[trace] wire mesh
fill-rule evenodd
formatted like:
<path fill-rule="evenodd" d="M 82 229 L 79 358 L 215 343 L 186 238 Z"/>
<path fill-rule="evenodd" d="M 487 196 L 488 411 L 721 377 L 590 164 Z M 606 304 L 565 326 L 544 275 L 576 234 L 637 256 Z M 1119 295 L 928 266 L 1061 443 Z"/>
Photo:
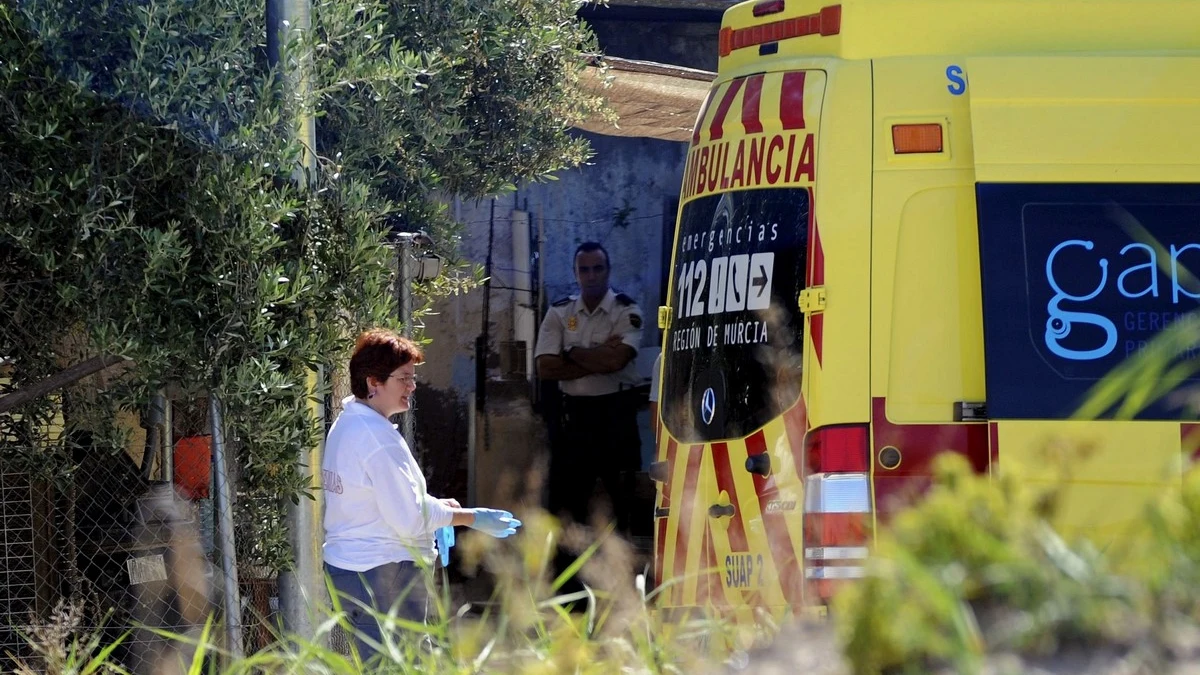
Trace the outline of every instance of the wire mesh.
<path fill-rule="evenodd" d="M 10 408 L 0 403 L 0 672 L 59 670 L 71 640 L 99 634 L 101 645 L 121 641 L 111 659 L 133 673 L 162 672 L 163 661 L 190 657 L 184 642 L 163 639 L 154 629 L 195 636 L 216 607 L 216 589 L 221 588 L 216 531 L 208 406 L 205 398 L 172 393 L 136 410 L 116 409 L 106 391 L 125 385 L 120 367 L 60 387 Z M 29 305 L 0 304 L 0 398 L 29 388 L 82 359 L 70 335 L 51 342 L 25 329 L 29 317 L 16 315 L 16 307 L 27 312 Z M 269 640 L 274 581 L 249 575 L 243 585 L 247 645 L 261 649 Z"/>
<path fill-rule="evenodd" d="M 21 444 L 11 432 L 3 439 L 4 467 L 0 472 L 0 594 L 0 661 L 0 670 L 10 672 L 18 662 L 35 671 L 46 666 L 62 645 L 48 643 L 98 633 L 106 645 L 137 626 L 156 627 L 183 634 L 194 632 L 211 612 L 211 536 L 202 544 L 205 521 L 213 510 L 204 506 L 205 499 L 189 499 L 178 494 L 164 470 L 168 454 L 160 446 L 154 455 L 147 451 L 147 430 L 126 434 L 123 444 L 73 428 L 69 403 L 56 416 L 69 431 L 61 436 L 26 434 Z M 153 672 L 151 664 L 176 655 L 176 649 L 150 630 L 136 629 L 113 654 L 115 661 L 135 672 Z M 68 626 L 52 624 L 65 619 L 74 623 Z M 79 611 L 55 612 L 76 605 Z"/>
<path fill-rule="evenodd" d="M 27 476 L 20 473 L 12 473 L 0 468 L 0 565 L 0 610 L 7 615 L 25 615 L 36 611 L 37 590 L 34 552 L 33 489 Z M 27 650 L 23 642 L 6 622 L 0 625 L 0 653 L 26 654 Z"/>
<path fill-rule="evenodd" d="M 281 621 L 278 577 L 280 544 L 288 530 L 280 495 L 249 486 L 264 463 L 253 463 L 254 444 L 233 432 L 225 435 L 231 501 L 221 509 L 214 460 L 210 403 L 206 395 L 167 386 L 156 400 L 145 401 L 129 393 L 143 387 L 125 366 L 117 365 L 49 389 L 15 406 L 0 403 L 0 633 L 0 672 L 57 672 L 54 662 L 72 640 L 98 634 L 102 645 L 121 640 L 112 661 L 133 673 L 159 672 L 163 659 L 191 658 L 180 651 L 185 643 L 163 639 L 154 629 L 197 635 L 209 615 L 217 617 L 216 639 L 225 639 L 222 625 L 238 625 L 246 653 L 263 649 L 275 641 Z M 12 393 L 27 392 L 90 357 L 87 339 L 68 330 L 48 340 L 30 325 L 52 325 L 47 316 L 31 317 L 37 303 L 16 302 L 12 286 L 0 286 L 0 401 Z M 221 510 L 233 521 L 238 621 L 227 621 L 225 576 L 222 571 Z M 345 365 L 327 370 L 326 433 L 350 390 Z M 331 648 L 348 654 L 350 641 L 339 628 L 329 638 Z M 245 420 L 226 421 L 228 429 Z"/>

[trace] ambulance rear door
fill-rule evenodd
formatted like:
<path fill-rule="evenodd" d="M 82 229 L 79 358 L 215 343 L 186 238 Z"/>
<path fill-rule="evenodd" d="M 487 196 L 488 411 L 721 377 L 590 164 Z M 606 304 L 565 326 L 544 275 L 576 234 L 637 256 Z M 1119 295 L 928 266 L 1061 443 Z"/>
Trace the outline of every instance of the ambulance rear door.
<path fill-rule="evenodd" d="M 705 461 L 692 464 L 709 475 L 695 479 L 702 521 L 689 520 L 697 546 L 687 552 L 686 570 L 701 573 L 695 598 L 714 607 L 783 606 L 801 601 L 802 483 L 796 467 L 805 427 L 800 394 L 805 320 L 797 303 L 808 273 L 806 258 L 812 214 L 815 144 L 826 75 L 818 69 L 750 74 L 718 84 L 700 117 L 688 158 L 674 262 L 670 323 L 665 342 L 662 400 L 664 425 L 681 450 L 704 451 Z M 672 501 L 671 510 L 689 506 Z"/>

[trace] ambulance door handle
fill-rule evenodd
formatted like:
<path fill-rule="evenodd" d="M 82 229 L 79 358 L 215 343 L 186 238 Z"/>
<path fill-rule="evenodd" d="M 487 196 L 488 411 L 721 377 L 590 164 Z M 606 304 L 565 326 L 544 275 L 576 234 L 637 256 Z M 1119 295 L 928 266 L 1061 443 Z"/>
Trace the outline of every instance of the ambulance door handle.
<path fill-rule="evenodd" d="M 825 286 L 820 285 L 805 288 L 800 293 L 798 299 L 798 305 L 801 312 L 806 315 L 822 313 L 826 310 L 827 302 L 827 295 Z"/>
<path fill-rule="evenodd" d="M 770 455 L 764 453 L 747 457 L 745 464 L 745 471 L 762 476 L 770 475 L 771 469 Z"/>
<path fill-rule="evenodd" d="M 708 514 L 710 518 L 731 517 L 735 514 L 735 507 L 731 504 L 726 505 L 720 504 L 714 504 L 709 507 Z"/>
<path fill-rule="evenodd" d="M 659 461 L 651 464 L 648 469 L 648 476 L 655 482 L 664 483 L 668 481 L 670 470 L 669 462 L 663 461 Z"/>

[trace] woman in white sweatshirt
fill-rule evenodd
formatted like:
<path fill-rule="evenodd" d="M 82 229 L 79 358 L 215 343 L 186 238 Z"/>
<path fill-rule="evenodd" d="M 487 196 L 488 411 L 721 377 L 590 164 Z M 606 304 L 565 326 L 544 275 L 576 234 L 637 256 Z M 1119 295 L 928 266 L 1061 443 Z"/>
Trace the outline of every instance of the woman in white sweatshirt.
<path fill-rule="evenodd" d="M 423 474 L 399 431 L 387 418 L 408 410 L 415 385 L 415 366 L 424 360 L 421 350 L 416 344 L 388 330 L 371 330 L 359 336 L 349 367 L 352 397 L 348 397 L 327 438 L 322 465 L 322 479 L 326 497 L 324 557 L 325 569 L 357 631 L 355 641 L 364 660 L 373 653 L 382 640 L 379 625 L 365 606 L 384 613 L 395 608 L 398 618 L 425 623 L 428 595 L 422 568 L 430 568 L 435 555 L 434 533 L 443 526 L 468 526 L 499 538 L 511 536 L 521 524 L 510 512 L 492 509 L 463 509 L 454 499 L 438 499 L 428 494 Z"/>

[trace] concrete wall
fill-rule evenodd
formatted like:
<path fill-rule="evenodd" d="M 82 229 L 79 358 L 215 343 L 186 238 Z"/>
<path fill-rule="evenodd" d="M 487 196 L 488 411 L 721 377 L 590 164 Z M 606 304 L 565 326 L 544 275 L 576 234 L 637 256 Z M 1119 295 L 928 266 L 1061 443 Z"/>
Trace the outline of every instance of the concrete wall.
<path fill-rule="evenodd" d="M 492 266 L 487 327 L 490 349 L 487 362 L 489 430 L 480 422 L 475 439 L 479 473 L 496 479 L 509 472 L 516 476 L 490 481 L 475 500 L 508 502 L 519 496 L 530 496 L 527 475 L 545 447 L 544 429 L 527 404 L 530 385 L 514 381 L 508 344 L 517 337 L 514 287 L 518 265 L 513 256 L 513 210 L 528 212 L 535 250 L 541 249 L 541 306 L 576 291 L 572 270 L 574 248 L 583 241 L 598 240 L 611 252 L 613 287 L 634 297 L 646 316 L 641 362 L 647 375 L 662 336 L 654 320 L 661 293 L 664 222 L 672 222 L 687 145 L 668 141 L 587 135 L 596 155 L 587 166 L 558 174 L 558 181 L 521 186 L 516 193 L 502 196 L 494 200 L 454 203 L 454 215 L 466 228 L 460 250 L 466 259 L 485 266 L 491 240 Z M 468 497 L 462 447 L 470 442 L 469 411 L 476 383 L 475 342 L 483 330 L 484 289 L 438 302 L 435 315 L 426 318 L 425 335 L 432 340 L 427 350 L 427 363 L 420 368 L 421 387 L 417 396 L 418 447 L 432 485 L 460 497 Z M 526 335 L 533 336 L 544 312 L 540 309 L 527 317 Z M 643 445 L 651 444 L 647 433 Z"/>

